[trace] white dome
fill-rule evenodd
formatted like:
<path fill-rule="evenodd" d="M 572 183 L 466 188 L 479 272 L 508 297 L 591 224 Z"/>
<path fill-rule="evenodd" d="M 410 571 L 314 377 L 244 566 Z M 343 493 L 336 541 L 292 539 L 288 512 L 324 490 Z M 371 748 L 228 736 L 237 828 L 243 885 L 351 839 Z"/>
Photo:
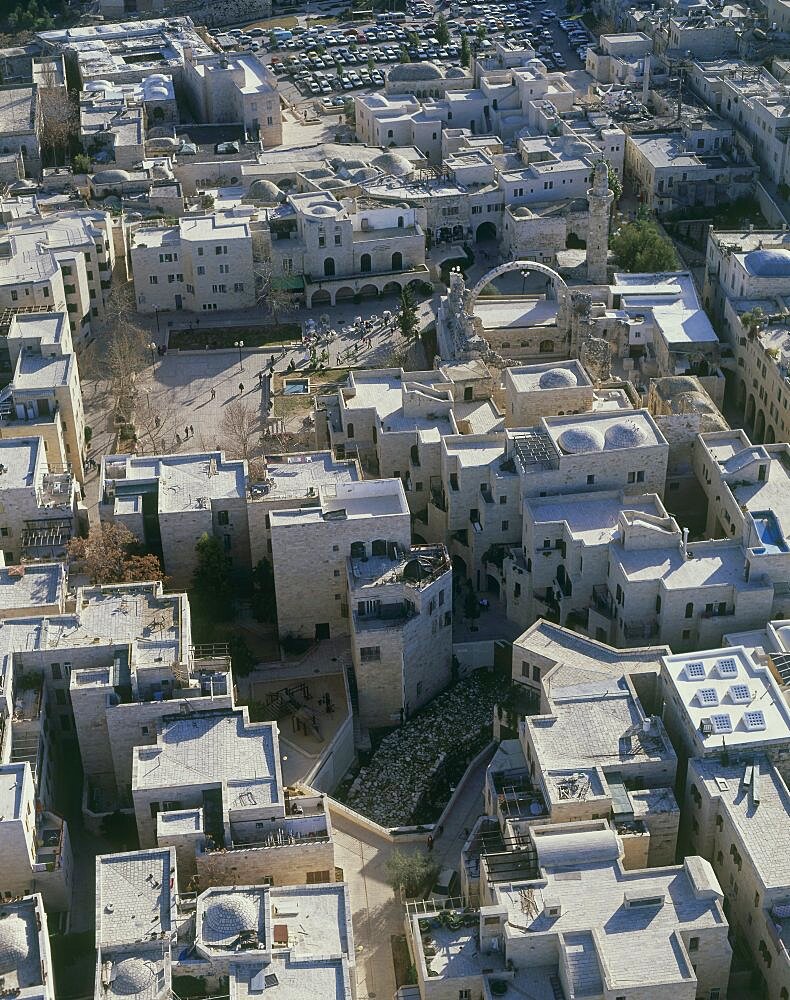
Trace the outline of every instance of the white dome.
<path fill-rule="evenodd" d="M 756 249 L 745 254 L 744 263 L 748 272 L 753 275 L 760 277 L 790 277 L 790 251 L 783 248 L 771 248 L 769 249 Z"/>
<path fill-rule="evenodd" d="M 29 955 L 29 943 L 28 939 L 29 927 L 28 922 L 17 913 L 11 912 L 0 919 L 0 974 L 7 974 L 15 971 Z"/>
<path fill-rule="evenodd" d="M 592 427 L 571 427 L 559 434 L 558 443 L 561 449 L 567 454 L 571 454 L 602 451 L 604 447 L 604 439 L 600 431 Z"/>
<path fill-rule="evenodd" d="M 542 373 L 539 379 L 539 383 L 540 387 L 546 389 L 575 386 L 579 383 L 577 377 L 571 369 L 563 368 L 552 368 Z"/>
<path fill-rule="evenodd" d="M 127 957 L 116 963 L 113 968 L 114 976 L 112 986 L 114 993 L 126 996 L 132 996 L 142 993 L 150 986 L 156 975 L 155 967 L 149 962 L 139 957 Z"/>
<path fill-rule="evenodd" d="M 214 902 L 208 907 L 206 918 L 209 925 L 216 933 L 224 938 L 234 938 L 244 931 L 257 930 L 259 925 L 259 904 L 248 895 L 235 894 L 226 896 Z"/>
<path fill-rule="evenodd" d="M 620 449 L 634 447 L 645 444 L 648 439 L 644 430 L 639 424 L 632 420 L 625 420 L 609 426 L 605 433 L 605 443 L 607 448 Z"/>

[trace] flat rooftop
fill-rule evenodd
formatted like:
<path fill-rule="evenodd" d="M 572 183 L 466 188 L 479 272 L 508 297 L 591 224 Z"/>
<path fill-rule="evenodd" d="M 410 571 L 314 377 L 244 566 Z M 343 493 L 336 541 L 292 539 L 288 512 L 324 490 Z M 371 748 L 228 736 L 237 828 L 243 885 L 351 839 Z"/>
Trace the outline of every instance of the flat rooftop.
<path fill-rule="evenodd" d="M 665 656 L 662 661 L 662 676 L 678 696 L 689 727 L 707 752 L 719 751 L 726 746 L 759 746 L 769 744 L 790 744 L 790 709 L 767 666 L 756 665 L 743 647 L 735 647 Z"/>
<path fill-rule="evenodd" d="M 40 895 L 31 895 L 13 902 L 0 903 L 0 966 L 3 978 L 3 989 L 7 991 L 9 996 L 32 1000 L 53 996 L 53 973 L 49 965 L 49 954 L 42 954 L 41 943 L 47 941 L 46 920 Z"/>
<path fill-rule="evenodd" d="M 679 349 L 693 344 L 718 343 L 718 338 L 705 312 L 701 307 L 691 273 L 685 271 L 662 274 L 615 273 L 612 294 L 621 296 L 621 307 L 631 314 L 649 313 L 657 329 L 670 347 Z"/>
<path fill-rule="evenodd" d="M 96 934 L 97 948 L 110 947 L 150 940 L 154 934 L 170 936 L 176 932 L 173 914 L 175 894 L 175 851 L 172 847 L 145 850 L 96 857 Z"/>
<path fill-rule="evenodd" d="M 540 499 L 532 498 L 526 500 L 527 515 L 532 520 L 537 538 L 540 533 L 540 525 L 545 524 L 565 524 L 570 535 L 585 545 L 599 545 L 607 543 L 615 536 L 618 528 L 618 518 L 623 509 L 649 514 L 658 517 L 666 517 L 666 512 L 658 496 L 654 494 L 640 497 L 626 497 L 619 493 L 605 494 L 592 493 Z"/>
<path fill-rule="evenodd" d="M 272 926 L 286 928 L 288 944 L 299 956 L 349 955 L 351 942 L 349 933 L 351 926 L 350 902 L 346 883 L 329 883 L 325 884 L 271 888 L 269 893 Z"/>
<path fill-rule="evenodd" d="M 483 328 L 487 330 L 503 330 L 527 328 L 542 326 L 556 326 L 558 303 L 555 299 L 535 298 L 495 298 L 478 298 L 474 306 L 474 314 L 481 320 Z"/>
<path fill-rule="evenodd" d="M 271 984 L 266 990 L 277 1000 L 351 1000 L 352 995 L 348 963 L 341 958 L 303 958 L 292 953 L 286 956 L 275 956 L 270 963 L 263 965 L 237 962 L 231 964 L 232 994 L 236 1000 L 259 1000 L 268 979 Z M 270 977 L 276 977 L 276 983 L 271 981 Z"/>
<path fill-rule="evenodd" d="M 766 580 L 756 577 L 748 581 L 743 577 L 746 560 L 745 551 L 739 541 L 725 540 L 697 541 L 689 546 L 691 556 L 687 558 L 678 546 L 629 549 L 616 542 L 612 549 L 611 558 L 618 563 L 625 577 L 634 581 L 659 580 L 667 590 L 721 586 L 738 587 L 739 592 L 763 590 L 770 585 Z"/>
<path fill-rule="evenodd" d="M 14 438 L 16 439 L 0 440 L 0 493 L 4 490 L 30 488 L 35 485 L 35 476 L 40 456 L 43 452 L 42 438 Z"/>
<path fill-rule="evenodd" d="M 68 386 L 75 365 L 75 354 L 70 354 L 59 357 L 47 357 L 22 353 L 19 357 L 13 380 L 14 389 L 19 392 L 38 391 Z"/>
<path fill-rule="evenodd" d="M 133 790 L 221 785 L 227 787 L 227 802 L 231 809 L 260 806 L 269 806 L 282 802 L 282 792 L 279 771 L 277 727 L 275 723 L 246 724 L 242 711 L 222 712 L 201 713 L 182 717 L 172 716 L 163 720 L 162 729 L 154 746 L 135 747 L 132 780 Z"/>
<path fill-rule="evenodd" d="M 694 973 L 679 933 L 727 927 L 721 908 L 722 893 L 711 867 L 700 858 L 691 858 L 682 867 L 624 872 L 618 862 L 573 866 L 580 876 L 576 879 L 559 870 L 538 881 L 493 886 L 496 903 L 506 907 L 508 914 L 507 936 L 514 939 L 529 935 L 538 946 L 537 935 L 564 935 L 566 952 L 575 953 L 571 971 L 590 971 L 597 980 L 589 995 L 601 994 L 598 956 L 618 990 L 693 982 Z M 623 906 L 626 893 L 632 898 L 661 901 L 651 906 Z M 562 907 L 560 916 L 547 916 L 543 906 L 556 903 Z M 530 891 L 536 907 L 525 912 L 524 890 Z"/>
<path fill-rule="evenodd" d="M 344 520 L 355 518 L 367 518 L 372 516 L 405 515 L 409 514 L 402 483 L 396 479 L 341 483 L 335 488 L 320 488 L 320 506 L 286 510 L 273 510 L 270 514 L 271 529 L 299 524 L 315 524 L 321 521 Z"/>
<path fill-rule="evenodd" d="M 439 371 L 421 372 L 403 372 L 393 369 L 350 373 L 349 380 L 350 391 L 341 391 L 344 405 L 347 410 L 362 409 L 374 409 L 379 417 L 383 425 L 387 425 L 403 410 L 403 390 L 407 385 L 433 387 L 450 391 L 452 387 L 450 380 Z M 428 421 L 422 420 L 427 425 Z"/>
<path fill-rule="evenodd" d="M 588 769 L 596 765 L 610 768 L 629 763 L 675 760 L 675 754 L 660 722 L 653 718 L 648 731 L 644 728 L 645 716 L 629 689 L 623 676 L 615 682 L 591 683 L 552 692 L 549 715 L 526 717 L 525 724 L 543 768 L 575 768 Z"/>
<path fill-rule="evenodd" d="M 320 486 L 330 483 L 340 484 L 359 481 L 359 472 L 357 464 L 352 460 L 336 461 L 330 451 L 277 456 L 267 456 L 265 462 L 265 473 L 261 482 L 253 484 L 251 488 L 253 499 L 263 499 L 275 502 L 280 498 L 312 496 L 318 497 Z"/>
<path fill-rule="evenodd" d="M 66 587 L 64 563 L 29 563 L 19 567 L 0 567 L 0 614 L 27 609 L 35 610 L 37 606 L 62 606 L 65 597 Z"/>
<path fill-rule="evenodd" d="M 211 500 L 226 499 L 243 499 L 246 494 L 246 462 L 239 460 L 225 460 L 223 452 L 193 454 L 160 456 L 104 456 L 102 463 L 103 496 L 108 494 L 108 483 L 112 486 L 116 500 L 123 500 L 158 484 L 158 507 L 160 514 L 208 508 Z"/>
<path fill-rule="evenodd" d="M 14 135 L 32 132 L 35 128 L 37 102 L 33 88 L 29 86 L 0 87 L 0 134 Z"/>
<path fill-rule="evenodd" d="M 759 803 L 755 801 L 752 791 L 754 784 L 747 786 L 744 781 L 746 770 L 744 763 L 722 764 L 718 757 L 692 759 L 689 763 L 689 781 L 704 786 L 709 797 L 718 801 L 720 810 L 728 814 L 741 837 L 763 883 L 768 888 L 790 890 L 790 796 L 787 787 L 776 769 L 764 755 L 759 755 L 749 762 L 757 776 Z"/>
<path fill-rule="evenodd" d="M 443 439 L 443 445 L 448 456 L 454 458 L 460 466 L 480 467 L 504 460 L 505 454 L 505 439 L 503 434 L 492 434 L 484 437 L 472 438 L 461 435 L 453 435 Z"/>
<path fill-rule="evenodd" d="M 24 786 L 26 763 L 0 763 L 0 821 L 17 820 L 21 818 L 22 799 Z"/>

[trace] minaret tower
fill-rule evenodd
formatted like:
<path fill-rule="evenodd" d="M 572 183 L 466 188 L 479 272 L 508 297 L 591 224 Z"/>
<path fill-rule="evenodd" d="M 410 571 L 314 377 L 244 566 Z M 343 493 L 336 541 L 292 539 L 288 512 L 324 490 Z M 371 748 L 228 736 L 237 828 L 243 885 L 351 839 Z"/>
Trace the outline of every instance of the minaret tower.
<path fill-rule="evenodd" d="M 587 191 L 589 222 L 586 250 L 587 280 L 589 284 L 604 285 L 608 283 L 607 266 L 611 206 L 615 196 L 608 186 L 608 168 L 605 160 L 599 160 L 594 167 L 592 187 Z"/>

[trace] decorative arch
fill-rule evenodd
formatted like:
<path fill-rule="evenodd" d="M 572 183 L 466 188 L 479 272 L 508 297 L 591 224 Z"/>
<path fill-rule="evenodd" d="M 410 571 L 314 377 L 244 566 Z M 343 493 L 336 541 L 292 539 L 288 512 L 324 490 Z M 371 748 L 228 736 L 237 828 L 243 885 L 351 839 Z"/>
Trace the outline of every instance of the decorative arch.
<path fill-rule="evenodd" d="M 558 302 L 569 291 L 565 282 L 559 274 L 547 265 L 532 260 L 516 260 L 499 265 L 488 272 L 474 285 L 469 294 L 469 307 L 473 309 L 477 299 L 486 286 L 501 275 L 515 271 L 532 270 L 537 271 L 547 276 L 551 282 Z"/>

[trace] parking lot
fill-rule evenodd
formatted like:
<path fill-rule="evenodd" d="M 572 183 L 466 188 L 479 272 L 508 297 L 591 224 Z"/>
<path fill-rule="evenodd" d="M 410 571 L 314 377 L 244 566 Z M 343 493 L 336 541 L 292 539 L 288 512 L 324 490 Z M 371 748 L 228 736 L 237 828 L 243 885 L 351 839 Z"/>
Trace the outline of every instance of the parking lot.
<path fill-rule="evenodd" d="M 289 28 L 256 28 L 212 32 L 223 47 L 251 51 L 270 64 L 280 80 L 283 93 L 294 105 L 322 100 L 326 109 L 339 108 L 352 93 L 383 89 L 389 67 L 402 61 L 435 61 L 445 68 L 463 65 L 464 35 L 470 54 L 484 54 L 494 48 L 494 38 L 513 48 L 532 46 L 550 70 L 578 70 L 584 66 L 584 47 L 592 38 L 580 20 L 563 20 L 564 0 L 511 0 L 486 6 L 472 0 L 455 0 L 441 8 L 420 1 L 409 5 L 409 12 L 378 16 L 375 22 L 331 25 L 300 23 Z"/>

